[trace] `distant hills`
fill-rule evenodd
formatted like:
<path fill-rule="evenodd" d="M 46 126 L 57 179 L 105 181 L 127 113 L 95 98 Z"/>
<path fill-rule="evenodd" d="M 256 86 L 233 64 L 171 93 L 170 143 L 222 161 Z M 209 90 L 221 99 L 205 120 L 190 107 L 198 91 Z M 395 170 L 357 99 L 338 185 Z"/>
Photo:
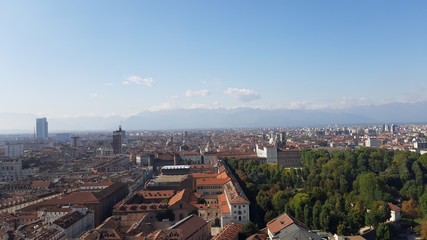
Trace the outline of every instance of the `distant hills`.
<path fill-rule="evenodd" d="M 125 128 L 130 129 L 171 129 L 194 128 L 236 128 L 269 127 L 312 126 L 335 124 L 358 124 L 381 123 L 412 123 L 427 122 L 427 103 L 406 104 L 400 103 L 372 106 L 358 107 L 350 109 L 336 110 L 288 110 L 284 109 L 274 110 L 267 110 L 247 108 L 205 110 L 201 109 L 187 110 L 174 110 L 154 112 L 145 111 L 128 118 L 124 123 Z"/>
<path fill-rule="evenodd" d="M 144 111 L 136 115 L 126 118 L 120 116 L 100 117 L 48 118 L 50 132 L 57 131 L 110 131 L 117 128 L 121 121 L 125 130 L 131 130 L 178 129 L 211 128 L 237 128 L 270 127 L 313 126 L 333 124 L 350 124 L 397 123 L 427 123 L 427 102 L 420 103 L 396 103 L 381 105 L 375 105 L 336 110 L 329 109 L 317 110 L 289 110 L 285 109 L 267 110 L 248 108 L 226 109 L 182 109 L 158 111 Z M 32 133 L 34 128 L 36 116 L 32 114 L 10 113 L 0 113 L 0 133 Z"/>

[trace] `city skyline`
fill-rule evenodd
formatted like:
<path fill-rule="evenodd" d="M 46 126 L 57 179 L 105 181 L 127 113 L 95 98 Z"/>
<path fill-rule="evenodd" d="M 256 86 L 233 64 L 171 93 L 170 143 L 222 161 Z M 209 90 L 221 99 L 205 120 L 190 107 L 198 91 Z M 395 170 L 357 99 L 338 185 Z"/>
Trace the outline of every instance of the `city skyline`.
<path fill-rule="evenodd" d="M 93 1 L 89 2 L 19 1 L 21 2 L 0 2 L 0 60 L 2 67 L 0 74 L 4 91 L 0 98 L 5 103 L 0 112 L 33 114 L 38 117 L 61 118 L 88 116 L 96 117 L 115 116 L 128 117 L 144 111 L 187 109 L 231 109 L 241 107 L 264 109 L 286 109 L 307 110 L 350 109 L 355 107 L 393 103 L 427 102 L 426 67 L 427 57 L 426 2 L 371 1 L 345 2 L 340 1 L 318 2 L 274 1 L 266 3 L 217 1 L 213 2 L 161 2 L 131 1 L 124 3 Z M 14 126 L 12 121 L 6 126 Z"/>

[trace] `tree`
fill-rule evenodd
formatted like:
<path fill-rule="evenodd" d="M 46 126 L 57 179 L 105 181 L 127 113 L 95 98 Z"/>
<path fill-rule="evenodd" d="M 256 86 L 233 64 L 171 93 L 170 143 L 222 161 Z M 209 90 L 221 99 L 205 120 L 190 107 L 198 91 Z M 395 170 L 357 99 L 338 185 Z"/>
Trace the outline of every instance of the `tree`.
<path fill-rule="evenodd" d="M 302 210 L 307 203 L 309 199 L 309 198 L 308 194 L 304 193 L 297 193 L 292 199 L 290 202 L 291 207 L 295 210 L 300 207 Z"/>
<path fill-rule="evenodd" d="M 420 227 L 420 234 L 423 239 L 427 238 L 427 220 L 425 220 L 421 222 Z"/>
<path fill-rule="evenodd" d="M 376 229 L 380 223 L 383 223 L 390 219 L 391 213 L 387 203 L 380 201 L 376 202 L 374 202 L 365 217 L 365 221 L 368 226 L 372 226 Z"/>
<path fill-rule="evenodd" d="M 313 209 L 312 220 L 312 228 L 317 229 L 319 229 L 321 227 L 320 220 L 320 216 L 322 209 L 321 203 L 319 201 L 314 205 Z"/>
<path fill-rule="evenodd" d="M 364 204 L 368 204 L 373 201 L 382 200 L 383 200 L 384 194 L 380 186 L 381 185 L 375 174 L 371 172 L 372 173 L 366 173 L 359 175 L 358 179 L 360 196 L 361 200 Z"/>
<path fill-rule="evenodd" d="M 311 223 L 312 213 L 312 209 L 310 205 L 308 204 L 306 204 L 304 208 L 304 223 L 310 226 L 312 225 Z"/>
<path fill-rule="evenodd" d="M 324 205 L 320 213 L 320 225 L 324 231 L 329 231 L 330 217 L 330 212 L 327 205 Z"/>
<path fill-rule="evenodd" d="M 419 201 L 419 205 L 422 213 L 425 219 L 426 217 L 427 219 L 427 191 L 420 197 Z"/>
<path fill-rule="evenodd" d="M 391 233 L 389 225 L 385 224 L 386 223 L 381 223 L 380 225 L 379 223 L 377 230 L 376 228 L 376 233 L 377 239 L 386 240 L 390 240 L 391 238 Z"/>
<path fill-rule="evenodd" d="M 285 207 L 287 198 L 286 193 L 283 191 L 278 191 L 273 197 L 271 202 L 272 202 L 273 207 L 274 207 L 278 214 L 280 214 L 285 211 Z"/>
<path fill-rule="evenodd" d="M 258 231 L 257 227 L 253 222 L 249 222 L 244 225 L 240 233 L 239 231 L 238 238 L 241 239 L 245 239 L 254 234 Z"/>
<path fill-rule="evenodd" d="M 275 211 L 268 210 L 270 211 L 267 211 L 264 217 L 264 221 L 267 222 L 272 221 L 270 220 L 274 219 L 277 215 Z"/>
<path fill-rule="evenodd" d="M 418 203 L 412 198 L 411 198 L 407 201 L 403 201 L 401 210 L 404 216 L 408 217 L 413 219 L 418 217 L 420 215 L 420 211 L 418 207 Z"/>
<path fill-rule="evenodd" d="M 268 211 L 270 207 L 269 208 L 270 203 L 270 200 L 266 192 L 262 190 L 260 191 L 259 191 L 257 196 L 256 197 L 256 201 L 261 208 L 265 211 Z"/>

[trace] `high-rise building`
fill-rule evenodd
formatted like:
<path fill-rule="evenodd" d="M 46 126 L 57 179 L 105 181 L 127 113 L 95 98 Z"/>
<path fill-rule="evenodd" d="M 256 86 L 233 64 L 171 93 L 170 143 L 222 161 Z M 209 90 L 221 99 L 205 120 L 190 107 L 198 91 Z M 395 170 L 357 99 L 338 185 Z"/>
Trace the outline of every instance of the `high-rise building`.
<path fill-rule="evenodd" d="M 70 144 L 71 142 L 71 147 L 79 147 L 81 146 L 80 137 L 78 136 L 73 136 L 72 135 L 71 140 Z"/>
<path fill-rule="evenodd" d="M 119 126 L 119 130 L 113 131 L 113 143 L 112 141 L 113 153 L 115 154 L 119 154 L 121 153 L 122 141 L 122 136 L 123 132 L 121 126 Z"/>
<path fill-rule="evenodd" d="M 36 121 L 36 138 L 40 140 L 44 140 L 48 138 L 48 123 L 46 118 L 37 118 Z"/>

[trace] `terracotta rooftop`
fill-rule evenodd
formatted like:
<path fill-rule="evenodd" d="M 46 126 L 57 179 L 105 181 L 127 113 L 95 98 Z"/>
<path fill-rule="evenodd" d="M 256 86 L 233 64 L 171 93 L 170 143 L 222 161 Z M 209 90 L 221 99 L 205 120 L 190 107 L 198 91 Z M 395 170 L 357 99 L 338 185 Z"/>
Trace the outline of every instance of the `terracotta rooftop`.
<path fill-rule="evenodd" d="M 243 226 L 242 224 L 238 224 L 233 223 L 226 225 L 217 235 L 212 238 L 212 240 L 231 240 L 238 239 L 238 233 L 243 230 Z"/>
<path fill-rule="evenodd" d="M 196 179 L 203 178 L 218 178 L 216 177 L 220 174 L 216 173 L 195 173 L 191 175 L 194 176 L 192 177 Z"/>
<path fill-rule="evenodd" d="M 34 188 L 48 188 L 50 186 L 51 182 L 52 181 L 32 181 L 31 183 L 31 187 Z"/>
<path fill-rule="evenodd" d="M 295 224 L 305 229 L 307 229 L 307 226 L 290 216 L 286 213 L 283 213 L 283 214 L 279 216 L 267 223 L 267 227 L 270 232 L 274 235 L 275 235 L 284 229 L 293 224 Z"/>
<path fill-rule="evenodd" d="M 196 203 L 196 198 L 190 189 L 184 189 L 180 191 L 171 198 L 170 199 L 168 205 L 171 206 L 176 203 L 182 200 L 186 202 L 191 204 L 192 203 Z"/>
<path fill-rule="evenodd" d="M 398 212 L 402 211 L 401 210 L 400 207 L 397 206 L 397 205 L 390 203 L 388 203 L 388 205 L 391 211 Z"/>
<path fill-rule="evenodd" d="M 102 181 L 100 182 L 86 182 L 81 185 L 83 187 L 92 187 L 103 186 L 107 186 L 107 187 L 112 185 L 114 183 L 111 181 Z"/>
<path fill-rule="evenodd" d="M 201 178 L 196 180 L 196 186 L 207 185 L 223 185 L 229 181 L 230 181 L 229 177 L 228 179 L 208 178 Z"/>
<path fill-rule="evenodd" d="M 145 191 L 140 191 L 137 193 L 145 199 L 168 199 L 171 197 L 175 194 L 174 190 L 156 190 L 152 191 L 144 190 Z"/>
<path fill-rule="evenodd" d="M 226 199 L 226 196 L 223 194 L 219 195 L 218 196 L 218 202 L 220 206 L 220 209 L 221 213 L 226 214 L 230 213 L 230 209 Z"/>
<path fill-rule="evenodd" d="M 240 188 L 237 183 L 235 183 L 232 181 L 228 181 L 225 185 L 225 192 L 230 203 L 231 204 L 250 204 L 249 200 L 247 199 L 245 194 L 244 193 Z"/>
<path fill-rule="evenodd" d="M 203 228 L 205 225 L 209 224 L 208 222 L 201 218 L 193 214 L 189 216 L 176 223 L 176 224 L 170 227 L 169 229 L 181 229 L 183 233 L 183 239 L 189 239 L 190 236 L 196 231 Z"/>

